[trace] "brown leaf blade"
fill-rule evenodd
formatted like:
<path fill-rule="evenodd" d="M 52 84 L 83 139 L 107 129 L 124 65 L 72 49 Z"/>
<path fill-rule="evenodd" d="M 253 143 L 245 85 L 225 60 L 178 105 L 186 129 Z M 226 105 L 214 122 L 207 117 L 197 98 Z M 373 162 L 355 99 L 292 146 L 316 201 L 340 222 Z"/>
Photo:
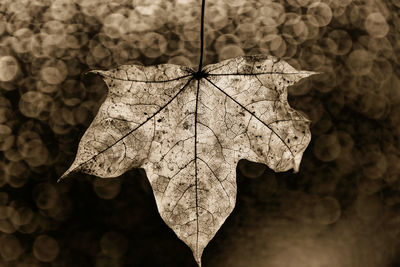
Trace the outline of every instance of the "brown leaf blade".
<path fill-rule="evenodd" d="M 103 76 L 109 88 L 108 96 L 91 125 L 81 139 L 75 161 L 62 177 L 72 172 L 79 171 L 106 178 L 118 176 L 132 168 L 141 167 L 145 169 L 154 193 L 160 215 L 167 224 L 191 249 L 197 262 L 201 267 L 201 256 L 204 249 L 233 210 L 236 199 L 236 165 L 241 158 L 266 164 L 275 171 L 298 170 L 303 153 L 310 141 L 309 120 L 300 113 L 290 108 L 287 99 L 287 86 L 315 73 L 304 71 L 298 71 L 285 62 L 274 57 L 260 56 L 249 56 L 227 60 L 205 67 L 206 76 L 198 80 L 193 77 L 194 71 L 187 68 L 168 64 L 149 67 L 125 66 L 109 71 L 93 71 Z"/>

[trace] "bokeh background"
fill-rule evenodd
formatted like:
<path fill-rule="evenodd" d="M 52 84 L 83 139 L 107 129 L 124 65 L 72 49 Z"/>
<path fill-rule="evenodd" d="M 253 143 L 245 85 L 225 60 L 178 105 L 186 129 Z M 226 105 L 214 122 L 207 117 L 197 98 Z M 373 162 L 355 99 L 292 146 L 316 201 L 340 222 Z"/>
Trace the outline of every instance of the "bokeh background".
<path fill-rule="evenodd" d="M 237 169 L 238 181 L 238 196 L 236 208 L 203 253 L 203 266 L 224 267 L 400 267 L 400 79 L 400 0 L 209 0 L 206 8 L 205 29 L 206 33 L 205 64 L 241 55 L 270 54 L 283 58 L 298 69 L 317 71 L 324 73 L 304 80 L 289 90 L 290 104 L 311 118 L 312 141 L 303 158 L 299 173 L 274 173 L 264 165 L 241 161 Z M 0 266 L 34 267 L 39 266 L 196 266 L 191 252 L 164 223 L 158 214 L 152 191 L 143 170 L 137 168 L 116 179 L 101 179 L 80 173 L 57 184 L 57 180 L 73 160 L 80 139 L 106 95 L 106 86 L 99 76 L 83 73 L 92 69 L 108 69 L 123 64 L 151 65 L 165 62 L 197 67 L 199 58 L 200 0 L 0 0 Z"/>

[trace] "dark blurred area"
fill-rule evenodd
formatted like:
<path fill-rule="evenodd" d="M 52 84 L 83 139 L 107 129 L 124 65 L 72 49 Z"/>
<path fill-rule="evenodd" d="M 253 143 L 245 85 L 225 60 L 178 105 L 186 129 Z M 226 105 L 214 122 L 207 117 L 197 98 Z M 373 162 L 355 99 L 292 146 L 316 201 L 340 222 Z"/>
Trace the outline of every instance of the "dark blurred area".
<path fill-rule="evenodd" d="M 207 2 L 205 22 L 205 65 L 240 55 L 270 54 L 284 59 L 297 69 L 322 72 L 290 88 L 289 99 L 292 107 L 305 113 L 311 120 L 312 140 L 303 157 L 299 173 L 275 173 L 262 164 L 240 161 L 237 170 L 238 192 L 236 207 L 204 252 L 202 265 L 221 267 L 400 267 L 400 79 L 400 0 L 221 0 Z M 100 77 L 86 72 L 93 69 L 108 69 L 123 64 L 153 65 L 163 63 L 197 66 L 199 58 L 200 0 L 0 0 L 0 266 L 32 267 L 37 266 L 196 266 L 190 249 L 167 227 L 158 214 L 151 187 L 143 170 L 135 169 L 115 179 L 101 179 L 81 173 L 57 183 L 59 177 L 73 160 L 81 137 L 94 117 L 107 92 L 107 87 Z"/>

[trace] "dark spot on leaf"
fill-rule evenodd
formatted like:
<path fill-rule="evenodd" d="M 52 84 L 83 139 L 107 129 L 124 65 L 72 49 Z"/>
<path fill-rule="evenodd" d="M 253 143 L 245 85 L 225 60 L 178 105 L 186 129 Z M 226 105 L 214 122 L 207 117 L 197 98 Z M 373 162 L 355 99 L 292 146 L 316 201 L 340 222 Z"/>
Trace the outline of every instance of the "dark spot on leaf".
<path fill-rule="evenodd" d="M 186 120 L 183 124 L 183 128 L 186 130 L 188 130 L 190 126 L 190 125 Z"/>

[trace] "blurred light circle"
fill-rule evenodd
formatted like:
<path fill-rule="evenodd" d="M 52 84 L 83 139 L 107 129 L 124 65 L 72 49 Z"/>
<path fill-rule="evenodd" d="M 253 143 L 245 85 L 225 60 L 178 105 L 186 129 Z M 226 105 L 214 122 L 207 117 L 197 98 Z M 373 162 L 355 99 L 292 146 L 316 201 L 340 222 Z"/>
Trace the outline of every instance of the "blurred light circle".
<path fill-rule="evenodd" d="M 389 26 L 384 16 L 379 12 L 376 12 L 369 14 L 365 21 L 365 25 L 364 25 L 367 31 L 372 37 L 377 38 L 381 38 L 386 36 L 389 31 Z"/>
<path fill-rule="evenodd" d="M 9 175 L 8 182 L 9 185 L 14 188 L 19 188 L 25 185 L 28 180 L 29 180 L 30 176 L 30 171 L 25 162 L 21 160 L 19 161 L 13 161 L 8 164 L 7 170 Z"/>
<path fill-rule="evenodd" d="M 158 33 L 154 32 L 149 32 L 142 37 L 140 45 L 140 49 L 145 56 L 149 58 L 156 58 L 162 55 L 163 55 L 166 50 L 167 46 L 167 41 L 164 36 Z"/>
<path fill-rule="evenodd" d="M 17 260 L 23 252 L 23 250 L 20 241 L 15 236 L 11 235 L 5 235 L 1 237 L 0 238 L 0 254 L 2 258 L 6 261 L 10 261 Z"/>
<path fill-rule="evenodd" d="M 192 63 L 191 62 L 187 57 L 183 56 L 174 56 L 176 57 L 171 57 L 168 61 L 169 64 L 174 64 L 179 65 L 186 66 L 190 67 Z"/>
<path fill-rule="evenodd" d="M 341 214 L 341 207 L 339 203 L 335 198 L 327 196 L 329 197 L 319 198 L 314 207 L 313 212 L 316 219 L 320 224 L 327 225 L 334 223 L 340 218 Z"/>
<path fill-rule="evenodd" d="M 77 80 L 70 79 L 65 81 L 62 85 L 61 95 L 61 99 L 65 105 L 70 106 L 74 106 L 78 105 L 82 102 L 86 95 L 86 89 L 83 83 Z"/>
<path fill-rule="evenodd" d="M 11 234 L 15 232 L 16 231 L 16 227 L 13 225 L 9 219 L 0 219 L 0 232 L 8 234 Z"/>
<path fill-rule="evenodd" d="M 34 189 L 33 190 L 35 203 L 36 203 L 37 208 L 46 210 L 54 208 L 57 205 L 59 198 L 58 192 L 54 186 L 48 183 L 42 183 L 37 185 L 36 185 Z"/>
<path fill-rule="evenodd" d="M 29 207 L 20 207 L 12 214 L 10 219 L 13 224 L 13 225 L 17 226 L 26 225 L 30 223 L 33 219 L 35 214 L 34 213 Z"/>
<path fill-rule="evenodd" d="M 218 55 L 219 61 L 244 55 L 244 51 L 243 50 L 240 46 L 234 45 L 226 45 L 228 46 L 224 46 L 219 52 Z"/>
<path fill-rule="evenodd" d="M 54 238 L 47 235 L 41 235 L 37 237 L 36 238 L 33 244 L 33 254 L 37 260 L 44 262 L 50 262 L 54 261 L 57 257 L 60 249 L 58 243 Z"/>
<path fill-rule="evenodd" d="M 96 178 L 93 183 L 93 187 L 95 192 L 98 196 L 99 197 L 103 199 L 112 199 L 116 197 L 120 192 L 121 188 L 121 183 L 120 179 L 112 179 Z"/>
<path fill-rule="evenodd" d="M 308 7 L 307 11 L 308 19 L 310 22 L 312 24 L 319 27 L 323 27 L 327 25 L 331 22 L 332 18 L 332 11 L 330 7 L 326 3 L 317 1 L 319 2 L 315 2 L 309 6 Z"/>
<path fill-rule="evenodd" d="M 205 22 L 208 26 L 209 27 L 214 30 L 219 30 L 223 28 L 229 23 L 228 14 L 226 7 L 221 5 L 215 4 L 213 4 L 208 7 L 207 6 L 207 11 L 205 14 Z M 210 4 L 212 3 L 214 2 L 210 2 Z"/>
<path fill-rule="evenodd" d="M 318 136 L 315 142 L 314 147 L 314 154 L 318 160 L 325 162 L 333 161 L 334 160 L 339 156 L 341 151 L 341 147 L 337 137 L 336 134 L 325 134 Z"/>
<path fill-rule="evenodd" d="M 13 80 L 17 75 L 19 70 L 19 66 L 17 60 L 12 56 L 6 55 L 8 56 L 4 56 L 0 57 L 0 81 L 7 82 Z"/>
<path fill-rule="evenodd" d="M 232 7 L 238 7 L 242 5 L 247 1 L 245 0 L 224 0 L 225 3 Z"/>
<path fill-rule="evenodd" d="M 41 119 L 46 119 L 49 115 L 53 105 L 53 98 L 50 96 L 37 91 L 28 91 L 22 95 L 19 101 L 19 109 L 22 114 L 27 117 Z"/>
<path fill-rule="evenodd" d="M 285 21 L 286 17 L 285 9 L 283 5 L 279 3 L 275 2 L 272 2 L 268 4 L 261 7 L 259 11 L 260 11 L 260 15 L 262 16 L 262 20 L 261 21 L 264 26 L 271 28 L 275 28 L 282 24 Z"/>
<path fill-rule="evenodd" d="M 351 52 L 346 61 L 346 65 L 353 75 L 358 76 L 366 75 L 367 74 L 371 71 L 373 64 L 373 60 L 370 54 L 367 50 L 361 49 L 356 49 Z"/>
<path fill-rule="evenodd" d="M 41 71 L 41 77 L 44 81 L 48 83 L 48 84 L 55 85 L 59 84 L 64 81 L 66 77 L 65 72 L 62 71 L 64 70 L 61 70 L 54 66 L 47 66 L 49 67 L 44 67 Z M 66 66 L 64 64 L 65 68 L 66 70 Z"/>
<path fill-rule="evenodd" d="M 253 162 L 245 160 L 240 160 L 238 163 L 238 167 L 241 173 L 245 176 L 249 178 L 257 178 L 261 176 L 264 172 L 266 168 L 266 166 L 265 164 Z"/>
<path fill-rule="evenodd" d="M 15 212 L 15 208 L 11 206 L 0 206 L 0 219 L 7 219 L 11 217 L 12 217 Z"/>
<path fill-rule="evenodd" d="M 119 258 L 124 254 L 125 254 L 128 248 L 128 241 L 123 235 L 119 233 L 114 231 L 109 231 L 111 232 L 106 232 L 101 238 L 100 243 L 101 251 L 106 255 L 112 258 Z"/>
<path fill-rule="evenodd" d="M 73 1 L 67 0 L 53 0 L 51 3 L 50 9 L 50 13 L 53 18 L 59 20 L 65 21 L 71 19 L 76 13 L 77 12 L 75 3 Z"/>

